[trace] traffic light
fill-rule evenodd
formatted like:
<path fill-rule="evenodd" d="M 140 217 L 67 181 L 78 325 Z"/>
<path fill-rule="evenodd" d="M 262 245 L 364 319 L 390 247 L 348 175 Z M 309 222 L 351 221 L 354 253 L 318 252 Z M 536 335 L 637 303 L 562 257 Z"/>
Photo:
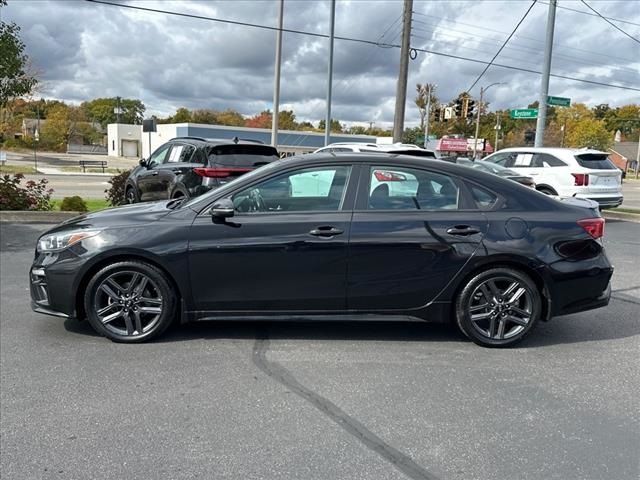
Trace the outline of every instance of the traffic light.
<path fill-rule="evenodd" d="M 458 98 L 455 103 L 454 108 L 454 113 L 456 117 L 462 117 L 463 113 L 463 98 Z"/>
<path fill-rule="evenodd" d="M 475 114 L 474 110 L 475 106 L 475 101 L 470 99 L 469 99 L 467 103 L 467 111 L 466 116 L 468 119 L 472 119 L 473 118 Z"/>
<path fill-rule="evenodd" d="M 536 132 L 535 130 L 526 130 L 524 133 L 524 138 L 525 144 L 533 144 L 535 140 L 535 136 Z"/>
<path fill-rule="evenodd" d="M 439 107 L 435 109 L 434 116 L 434 121 L 436 122 L 440 122 L 441 120 L 441 108 Z"/>

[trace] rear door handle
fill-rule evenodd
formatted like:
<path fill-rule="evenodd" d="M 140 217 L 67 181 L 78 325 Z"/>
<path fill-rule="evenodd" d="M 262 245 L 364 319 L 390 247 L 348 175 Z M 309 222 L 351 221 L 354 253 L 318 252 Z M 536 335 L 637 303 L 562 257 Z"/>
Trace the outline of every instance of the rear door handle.
<path fill-rule="evenodd" d="M 314 236 L 325 237 L 332 237 L 343 233 L 343 230 L 330 226 L 321 226 L 310 231 L 309 234 Z"/>
<path fill-rule="evenodd" d="M 480 229 L 466 225 L 457 225 L 446 230 L 446 232 L 451 235 L 466 236 L 480 233 Z"/>
<path fill-rule="evenodd" d="M 154 176 L 156 176 L 160 173 L 157 171 L 153 171 L 151 175 Z"/>

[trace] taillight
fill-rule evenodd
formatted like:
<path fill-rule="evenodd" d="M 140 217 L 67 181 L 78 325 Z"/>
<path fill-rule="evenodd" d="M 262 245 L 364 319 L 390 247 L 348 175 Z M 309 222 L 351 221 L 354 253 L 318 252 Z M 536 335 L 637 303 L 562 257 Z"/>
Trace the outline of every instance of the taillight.
<path fill-rule="evenodd" d="M 373 172 L 376 180 L 381 181 L 406 181 L 407 179 L 405 175 L 399 174 L 394 172 L 377 170 Z"/>
<path fill-rule="evenodd" d="M 589 235 L 595 239 L 598 239 L 604 236 L 605 219 L 601 217 L 591 218 L 578 220 L 577 222 Z"/>
<path fill-rule="evenodd" d="M 573 173 L 571 174 L 574 178 L 574 186 L 588 186 L 589 184 L 589 174 L 579 173 Z"/>
<path fill-rule="evenodd" d="M 239 176 L 252 170 L 253 169 L 239 168 L 218 168 L 202 167 L 198 167 L 193 169 L 194 173 L 198 175 L 203 177 L 216 178 L 226 178 L 232 176 Z"/>

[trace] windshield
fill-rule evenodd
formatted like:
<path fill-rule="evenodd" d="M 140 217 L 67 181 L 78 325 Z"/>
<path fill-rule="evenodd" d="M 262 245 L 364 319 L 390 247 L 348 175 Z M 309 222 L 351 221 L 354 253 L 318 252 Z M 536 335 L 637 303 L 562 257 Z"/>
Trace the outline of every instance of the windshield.
<path fill-rule="evenodd" d="M 189 199 L 188 201 L 181 204 L 179 208 L 189 207 L 198 203 L 203 202 L 204 205 L 209 201 L 211 197 L 225 191 L 232 189 L 238 181 L 242 181 L 253 178 L 254 176 L 259 175 L 269 170 L 276 168 L 284 162 L 295 157 L 287 157 L 287 158 L 275 161 L 255 169 L 239 177 L 237 177 L 233 180 L 216 189 L 211 190 L 203 195 Z"/>

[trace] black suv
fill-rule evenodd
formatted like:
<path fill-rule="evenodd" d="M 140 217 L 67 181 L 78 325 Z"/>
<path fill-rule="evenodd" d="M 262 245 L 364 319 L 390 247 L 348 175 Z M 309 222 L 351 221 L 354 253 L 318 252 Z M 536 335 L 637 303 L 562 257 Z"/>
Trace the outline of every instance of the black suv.
<path fill-rule="evenodd" d="M 126 182 L 125 193 L 127 202 L 131 203 L 198 196 L 258 167 L 269 163 L 279 158 L 277 150 L 271 146 L 265 145 L 258 141 L 237 139 L 229 140 L 208 139 L 193 137 L 177 137 L 162 145 L 146 160 L 141 160 L 140 165 L 131 172 Z"/>

